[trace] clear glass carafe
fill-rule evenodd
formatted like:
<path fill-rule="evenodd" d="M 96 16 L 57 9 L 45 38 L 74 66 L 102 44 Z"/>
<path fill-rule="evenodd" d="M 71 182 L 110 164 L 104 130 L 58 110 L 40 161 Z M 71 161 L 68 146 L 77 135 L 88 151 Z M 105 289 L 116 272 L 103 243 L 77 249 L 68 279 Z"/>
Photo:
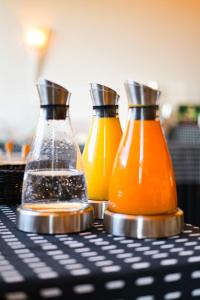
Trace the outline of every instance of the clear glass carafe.
<path fill-rule="evenodd" d="M 69 114 L 69 103 L 70 93 L 62 87 L 56 84 L 46 80 L 40 80 L 37 86 L 40 98 L 40 117 L 36 132 L 36 135 L 28 157 L 26 167 L 23 184 L 22 197 L 22 209 L 26 209 L 42 213 L 66 213 L 79 213 L 88 207 L 87 192 L 85 178 L 82 166 L 82 160 L 78 145 L 76 144 L 71 125 Z"/>

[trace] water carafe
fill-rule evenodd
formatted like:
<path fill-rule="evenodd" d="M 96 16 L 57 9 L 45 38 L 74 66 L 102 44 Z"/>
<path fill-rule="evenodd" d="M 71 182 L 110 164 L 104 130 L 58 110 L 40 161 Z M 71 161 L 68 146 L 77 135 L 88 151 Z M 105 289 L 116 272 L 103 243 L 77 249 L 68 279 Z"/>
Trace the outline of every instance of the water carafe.
<path fill-rule="evenodd" d="M 107 204 L 109 187 L 109 182 L 113 164 L 116 153 L 121 137 L 121 131 L 120 122 L 118 116 L 118 101 L 119 97 L 117 93 L 112 89 L 103 85 L 92 83 L 90 86 L 90 92 L 93 104 L 93 116 L 88 138 L 85 145 L 83 155 L 84 168 L 85 170 L 88 189 L 88 193 L 89 201 L 94 208 L 96 219 L 103 219 L 104 210 Z"/>
<path fill-rule="evenodd" d="M 125 84 L 129 105 L 129 111 L 127 125 L 118 150 L 115 161 L 110 182 L 108 210 L 105 213 L 105 225 L 108 231 L 117 235 L 124 235 L 138 238 L 151 237 L 164 237 L 177 234 L 181 232 L 183 228 L 183 213 L 177 206 L 176 184 L 172 164 L 159 119 L 157 102 L 160 92 L 149 87 L 133 81 L 127 81 Z"/>
<path fill-rule="evenodd" d="M 40 101 L 40 117 L 35 138 L 28 157 L 26 167 L 23 184 L 22 197 L 22 205 L 18 209 L 17 227 L 23 231 L 45 233 L 62 233 L 82 231 L 90 227 L 92 222 L 93 214 L 93 210 L 88 203 L 86 185 L 79 148 L 75 141 L 69 116 L 69 103 L 70 95 L 69 91 L 59 85 L 42 78 L 37 85 Z"/>

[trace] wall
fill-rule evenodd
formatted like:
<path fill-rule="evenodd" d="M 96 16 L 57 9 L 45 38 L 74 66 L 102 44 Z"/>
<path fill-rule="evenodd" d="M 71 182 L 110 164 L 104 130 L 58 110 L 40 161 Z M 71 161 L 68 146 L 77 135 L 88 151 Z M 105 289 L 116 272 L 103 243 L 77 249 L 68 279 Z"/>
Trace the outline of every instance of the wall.
<path fill-rule="evenodd" d="M 197 103 L 200 98 L 199 72 L 200 68 L 200 0 L 76 0 L 0 0 L 0 103 L 0 139 L 10 137 L 23 140 L 34 131 L 38 115 L 38 99 L 34 85 L 37 60 L 33 53 L 27 48 L 23 41 L 25 31 L 32 26 L 42 26 L 50 28 L 54 31 L 54 37 L 41 75 L 64 85 L 72 92 L 71 107 L 71 116 L 76 131 L 87 132 L 91 113 L 91 102 L 88 92 L 88 82 L 99 82 L 115 88 L 121 96 L 120 105 L 120 116 L 124 125 L 127 109 L 127 104 L 123 85 L 124 79 L 134 79 L 144 82 L 155 79 L 159 82 L 162 92 L 161 103 L 170 102 L 174 105 L 187 100 Z"/>

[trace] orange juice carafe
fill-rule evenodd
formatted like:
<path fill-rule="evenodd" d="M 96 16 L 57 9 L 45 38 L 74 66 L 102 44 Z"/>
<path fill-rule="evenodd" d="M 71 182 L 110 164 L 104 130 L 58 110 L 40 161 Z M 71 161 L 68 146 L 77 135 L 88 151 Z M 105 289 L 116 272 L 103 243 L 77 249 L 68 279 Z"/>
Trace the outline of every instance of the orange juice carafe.
<path fill-rule="evenodd" d="M 96 218 L 101 219 L 103 218 L 104 210 L 107 204 L 109 187 L 109 182 L 112 169 L 113 163 L 120 140 L 121 136 L 121 129 L 118 114 L 118 94 L 113 90 L 105 86 L 94 83 L 90 85 L 90 91 L 93 103 L 93 112 L 94 112 L 91 126 L 83 154 L 83 160 L 86 177 L 88 192 L 88 196 L 90 203 L 94 208 Z"/>
<path fill-rule="evenodd" d="M 164 237 L 180 233 L 183 228 L 183 212 L 177 208 L 176 184 L 172 164 L 158 115 L 158 107 L 157 102 L 160 92 L 149 87 L 132 81 L 126 81 L 125 86 L 128 98 L 129 106 L 129 113 L 126 128 L 117 153 L 114 164 L 110 183 L 108 208 L 105 213 L 105 217 L 104 221 L 106 229 L 113 234 L 129 236 L 138 238 L 151 237 Z"/>

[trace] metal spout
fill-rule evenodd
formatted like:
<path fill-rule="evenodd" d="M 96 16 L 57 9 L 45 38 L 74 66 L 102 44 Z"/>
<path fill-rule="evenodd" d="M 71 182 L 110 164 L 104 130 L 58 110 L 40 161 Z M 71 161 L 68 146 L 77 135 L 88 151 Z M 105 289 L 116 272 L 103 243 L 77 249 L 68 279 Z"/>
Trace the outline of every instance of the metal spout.
<path fill-rule="evenodd" d="M 100 84 L 94 83 L 90 83 L 90 92 L 93 104 L 93 106 L 118 105 L 119 96 L 116 91 L 106 86 Z"/>
<path fill-rule="evenodd" d="M 45 79 L 39 79 L 38 83 L 36 85 L 39 95 L 40 101 L 41 106 L 48 105 L 59 105 L 68 106 L 69 104 L 70 97 L 71 93 L 68 90 L 61 86 L 55 83 Z"/>
<path fill-rule="evenodd" d="M 125 84 L 125 89 L 127 94 L 129 106 L 151 106 L 157 105 L 158 98 L 160 97 L 161 92 L 158 90 L 156 90 L 146 85 L 144 85 L 134 81 L 132 81 L 126 80 L 124 86 Z"/>

